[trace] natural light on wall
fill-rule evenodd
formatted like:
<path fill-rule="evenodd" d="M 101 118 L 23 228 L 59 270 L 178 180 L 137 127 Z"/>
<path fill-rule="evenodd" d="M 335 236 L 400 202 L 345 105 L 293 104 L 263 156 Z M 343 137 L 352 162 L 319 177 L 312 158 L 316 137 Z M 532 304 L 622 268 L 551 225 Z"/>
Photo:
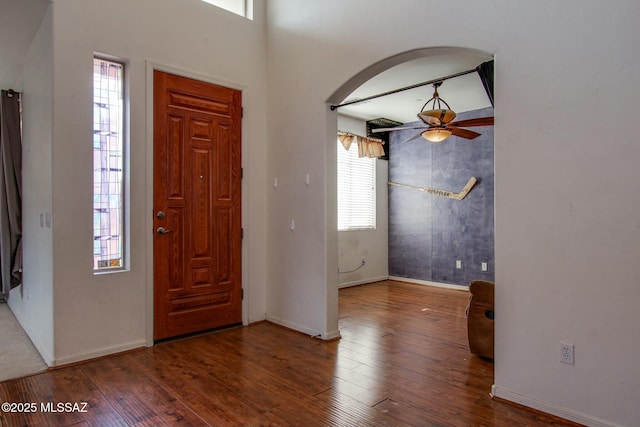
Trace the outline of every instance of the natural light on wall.
<path fill-rule="evenodd" d="M 253 0 L 202 0 L 211 4 L 236 14 L 245 17 L 249 19 L 253 19 Z"/>

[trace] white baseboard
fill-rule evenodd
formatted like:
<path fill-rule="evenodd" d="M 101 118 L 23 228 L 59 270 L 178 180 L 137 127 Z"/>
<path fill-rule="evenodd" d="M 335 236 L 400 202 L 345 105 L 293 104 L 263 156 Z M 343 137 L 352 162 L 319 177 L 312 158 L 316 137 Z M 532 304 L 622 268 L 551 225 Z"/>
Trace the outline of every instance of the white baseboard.
<path fill-rule="evenodd" d="M 248 322 L 249 324 L 258 322 L 262 321 L 267 320 L 267 318 L 266 314 L 262 314 L 258 316 L 249 316 Z"/>
<path fill-rule="evenodd" d="M 623 427 L 620 425 L 616 424 L 570 409 L 558 406 L 554 404 L 519 394 L 493 384 L 492 389 L 492 394 L 496 397 L 538 410 L 553 415 L 591 427 Z"/>
<path fill-rule="evenodd" d="M 338 330 L 336 330 L 336 331 L 324 333 L 320 337 L 324 340 L 330 341 L 331 340 L 340 339 L 341 337 L 340 331 Z"/>
<path fill-rule="evenodd" d="M 389 279 L 389 276 L 379 276 L 381 277 L 369 278 L 356 281 L 342 283 L 338 285 L 339 289 L 371 283 L 382 281 Z"/>
<path fill-rule="evenodd" d="M 417 284 L 436 287 L 451 289 L 468 291 L 468 286 L 457 285 L 421 280 L 401 277 L 393 276 L 389 276 L 388 280 L 398 281 Z"/>
<path fill-rule="evenodd" d="M 146 340 L 138 340 L 129 343 L 117 346 L 103 348 L 95 351 L 67 356 L 53 360 L 51 366 L 61 366 L 97 358 L 139 348 L 147 347 L 147 343 Z"/>
<path fill-rule="evenodd" d="M 328 332 L 323 332 L 315 331 L 292 322 L 287 321 L 271 316 L 266 315 L 266 320 L 279 325 L 308 335 L 312 337 L 316 337 L 325 340 L 330 340 L 337 339 L 341 337 L 339 330 Z"/>
<path fill-rule="evenodd" d="M 47 349 L 40 341 L 38 336 L 34 332 L 34 331 L 29 328 L 24 327 L 18 320 L 18 322 L 23 329 L 25 333 L 32 343 L 36 350 L 40 355 L 47 366 L 50 367 L 54 366 L 54 360 L 53 356 Z"/>

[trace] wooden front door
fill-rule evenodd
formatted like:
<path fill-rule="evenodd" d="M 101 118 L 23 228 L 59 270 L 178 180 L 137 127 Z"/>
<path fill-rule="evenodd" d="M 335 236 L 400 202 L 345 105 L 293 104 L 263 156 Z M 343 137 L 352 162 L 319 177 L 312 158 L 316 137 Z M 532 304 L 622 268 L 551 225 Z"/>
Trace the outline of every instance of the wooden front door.
<path fill-rule="evenodd" d="M 238 323 L 242 318 L 241 254 L 241 92 L 207 83 L 166 73 L 154 71 L 154 339 L 157 340 Z"/>

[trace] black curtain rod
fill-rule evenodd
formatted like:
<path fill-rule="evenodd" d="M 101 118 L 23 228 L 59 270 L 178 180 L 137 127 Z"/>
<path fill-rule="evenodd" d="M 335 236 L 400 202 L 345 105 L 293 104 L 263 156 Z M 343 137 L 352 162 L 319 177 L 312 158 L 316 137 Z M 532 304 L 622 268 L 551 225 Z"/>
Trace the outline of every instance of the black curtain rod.
<path fill-rule="evenodd" d="M 14 95 L 20 96 L 21 94 L 21 92 L 14 91 L 13 89 L 9 89 L 6 91 L 8 96 L 11 97 L 16 96 Z"/>
<path fill-rule="evenodd" d="M 477 71 L 476 69 L 468 70 L 443 77 L 434 79 L 428 81 L 397 89 L 371 96 L 348 102 L 342 103 L 338 105 L 331 105 L 330 108 L 333 111 L 341 107 L 354 104 L 359 103 L 373 99 L 386 96 L 408 90 L 444 81 L 449 79 L 458 77 L 473 73 Z"/>

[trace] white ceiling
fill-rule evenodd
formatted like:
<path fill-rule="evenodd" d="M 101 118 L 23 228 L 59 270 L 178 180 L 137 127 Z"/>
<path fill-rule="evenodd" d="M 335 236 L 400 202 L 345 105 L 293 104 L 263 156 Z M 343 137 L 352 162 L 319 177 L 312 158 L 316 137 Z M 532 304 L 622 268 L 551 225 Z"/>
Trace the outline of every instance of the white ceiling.
<path fill-rule="evenodd" d="M 50 0 L 0 0 L 0 89 L 9 89 L 16 84 L 21 72 L 23 59 L 31 42 L 38 30 L 50 4 Z"/>
<path fill-rule="evenodd" d="M 406 62 L 391 68 L 377 75 L 363 84 L 349 95 L 343 102 L 359 99 L 443 77 L 474 69 L 482 63 L 491 60 L 487 55 L 468 53 L 462 55 L 458 52 L 442 49 L 436 54 Z M 376 119 L 382 117 L 404 123 L 412 122 L 418 120 L 416 116 L 423 106 L 433 95 L 433 86 L 427 85 L 368 101 L 339 108 L 338 113 L 364 120 Z M 452 110 L 458 113 L 492 106 L 478 75 L 476 72 L 467 75 L 446 80 L 438 90 L 440 97 L 448 103 Z"/>

